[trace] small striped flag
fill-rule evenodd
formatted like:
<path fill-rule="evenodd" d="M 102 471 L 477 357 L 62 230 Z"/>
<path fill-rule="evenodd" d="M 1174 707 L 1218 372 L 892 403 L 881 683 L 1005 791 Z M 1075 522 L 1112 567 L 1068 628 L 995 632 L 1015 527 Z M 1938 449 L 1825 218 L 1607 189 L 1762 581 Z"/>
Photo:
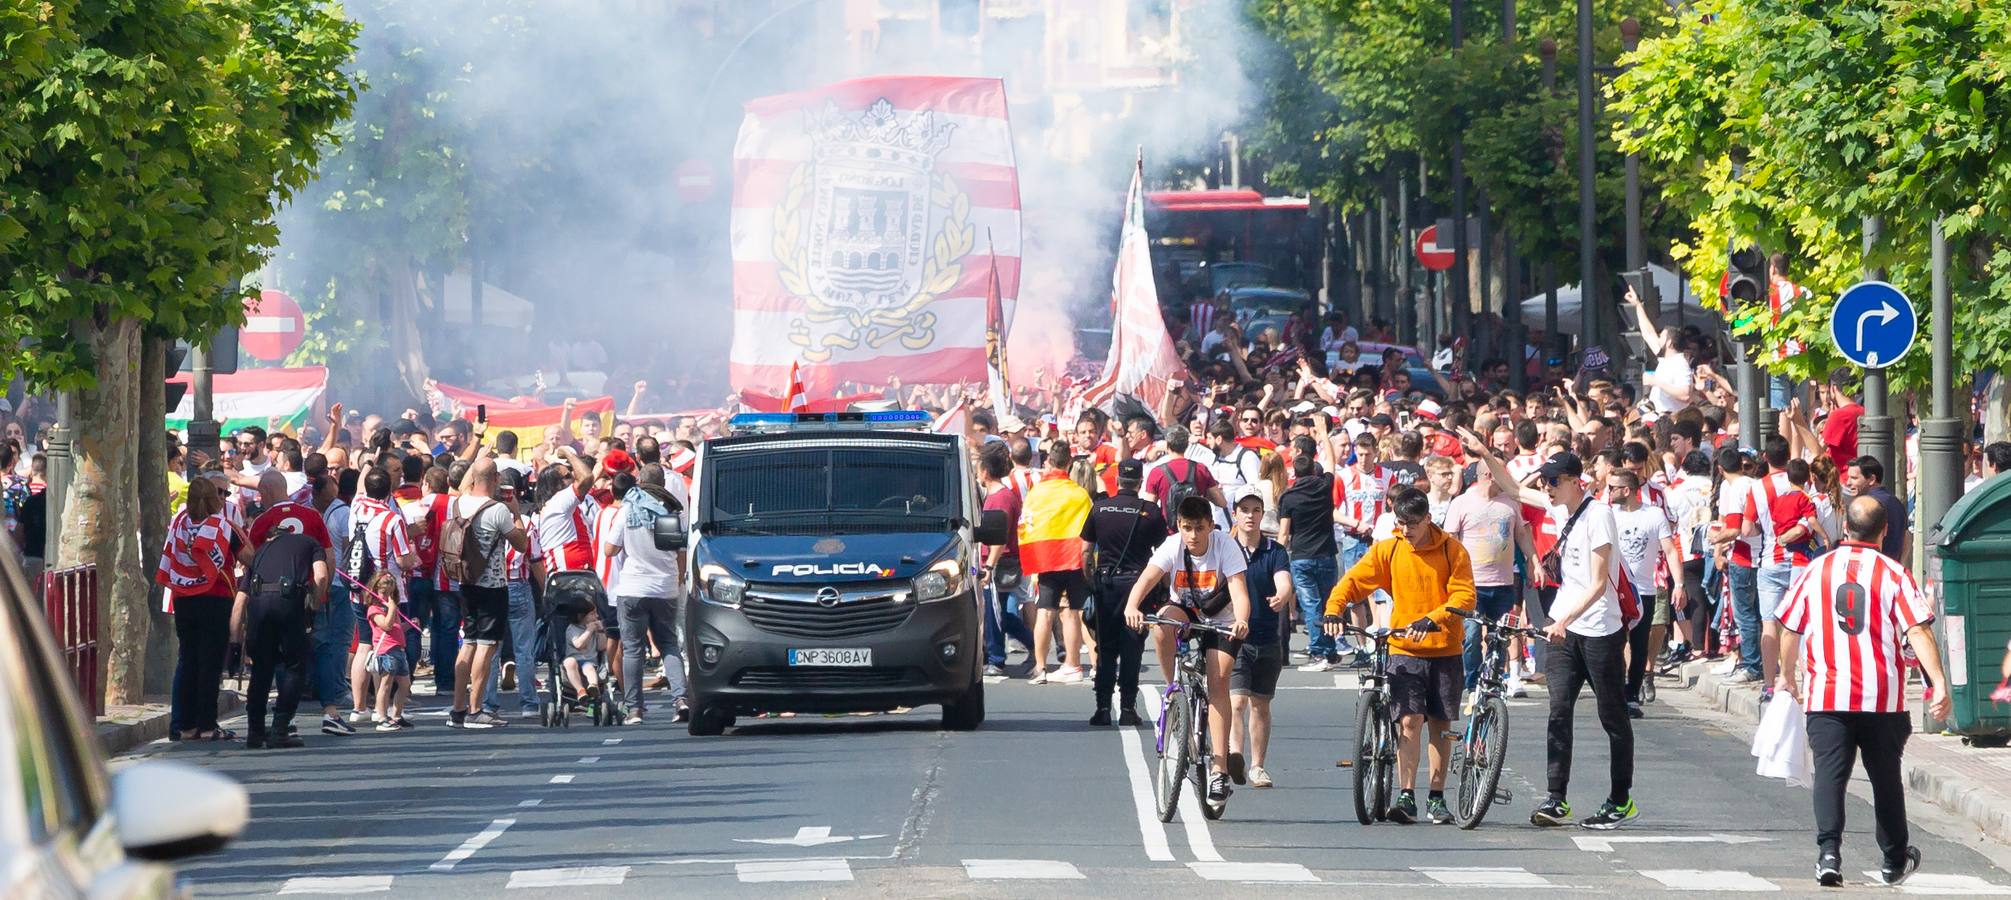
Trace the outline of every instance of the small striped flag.
<path fill-rule="evenodd" d="M 800 361 L 792 361 L 789 372 L 788 382 L 784 399 L 784 407 L 787 412 L 802 412 L 807 410 L 807 397 L 800 371 Z"/>

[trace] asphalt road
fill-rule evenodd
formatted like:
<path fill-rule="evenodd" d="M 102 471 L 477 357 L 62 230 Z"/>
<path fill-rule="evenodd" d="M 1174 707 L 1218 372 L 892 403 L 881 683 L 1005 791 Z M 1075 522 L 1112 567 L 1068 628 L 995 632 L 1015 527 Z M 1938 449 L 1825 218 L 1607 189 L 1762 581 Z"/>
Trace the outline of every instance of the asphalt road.
<path fill-rule="evenodd" d="M 1734 722 L 1680 709 L 1684 694 L 1670 689 L 1637 725 L 1640 819 L 1613 833 L 1528 826 L 1543 777 L 1543 697 L 1512 703 L 1507 802 L 1480 829 L 1354 824 L 1347 770 L 1335 766 L 1353 730 L 1354 677 L 1286 672 L 1269 766 L 1278 787 L 1237 789 L 1221 822 L 1183 816 L 1163 826 L 1150 816 L 1151 731 L 1088 727 L 1089 688 L 1009 682 L 988 687 L 989 720 L 978 733 L 940 733 L 934 708 L 886 716 L 744 721 L 722 738 L 692 738 L 667 720 L 638 727 L 545 729 L 528 720 L 497 731 L 450 731 L 436 712 L 410 733 L 325 737 L 303 718 L 307 749 L 263 752 L 158 743 L 141 751 L 208 766 L 242 780 L 253 796 L 249 830 L 226 851 L 183 867 L 198 896 L 338 895 L 429 898 L 570 896 L 1007 897 L 1077 893 L 1136 898 L 1224 887 L 1249 897 L 1434 891 L 1479 896 L 1510 888 L 1608 892 L 1815 892 L 1809 791 L 1758 777 Z M 2011 893 L 2011 875 L 1991 862 L 2011 856 L 1916 804 L 1914 838 L 1926 860 L 1908 893 Z M 1580 708 L 1575 806 L 1585 814 L 1606 791 L 1606 748 L 1587 695 Z M 1869 804 L 1853 798 L 1845 846 L 1849 891 L 1867 892 L 1875 858 Z"/>

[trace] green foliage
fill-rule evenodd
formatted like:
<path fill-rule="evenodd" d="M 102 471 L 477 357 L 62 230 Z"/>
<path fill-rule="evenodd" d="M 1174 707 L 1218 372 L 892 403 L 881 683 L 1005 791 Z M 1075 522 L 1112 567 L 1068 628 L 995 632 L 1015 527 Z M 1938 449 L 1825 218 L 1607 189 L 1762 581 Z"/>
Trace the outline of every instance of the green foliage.
<path fill-rule="evenodd" d="M 1463 48 L 1451 50 L 1449 7 L 1443 0 L 1247 0 L 1246 13 L 1288 54 L 1289 64 L 1258 74 L 1265 96 L 1262 119 L 1253 127 L 1253 143 L 1273 161 L 1271 180 L 1353 210 L 1372 204 L 1401 173 L 1414 179 L 1421 159 L 1431 174 L 1432 200 L 1449 205 L 1449 150 L 1455 134 L 1464 134 L 1468 179 L 1523 254 L 1534 262 L 1551 261 L 1568 272 L 1577 258 L 1578 146 L 1575 79 L 1575 1 L 1545 0 L 1517 3 L 1518 41 L 1502 45 L 1497 5 L 1472 2 Z M 1610 113 L 1599 137 L 1595 182 L 1603 251 L 1617 269 L 1622 219 L 1623 158 L 1610 133 Z M 1664 7 L 1658 0 L 1604 0 L 1596 5 L 1596 52 L 1601 61 L 1618 58 L 1620 20 L 1634 15 L 1650 27 Z M 1547 36 L 1560 43 L 1556 91 L 1542 91 L 1539 40 Z M 1644 210 L 1644 228 L 1652 245 L 1667 239 L 1676 219 L 1652 203 Z M 1657 170 L 1644 166 L 1644 191 L 1652 197 Z"/>
<path fill-rule="evenodd" d="M 1616 105 L 1647 125 L 1625 139 L 1628 145 L 1668 166 L 1671 198 L 1690 221 L 1695 236 L 1679 245 L 1701 296 L 1714 297 L 1730 243 L 1750 242 L 1791 255 L 1790 275 L 1820 300 L 1756 327 L 1767 346 L 1798 338 L 1809 350 L 1775 366 L 1797 377 L 1817 377 L 1843 361 L 1826 336 L 1828 301 L 1876 265 L 1928 315 L 1930 230 L 1936 217 L 1944 217 L 1951 248 L 1956 372 L 2001 369 L 2011 363 L 2011 93 L 2005 81 L 2011 74 L 2011 6 L 1968 0 L 1839 0 L 1822 5 L 1766 0 L 1698 0 L 1657 40 L 1645 42 L 1616 88 Z M 1914 352 L 1890 373 L 1899 386 L 1926 384 L 1930 356 Z M 1877 216 L 1884 236 L 1868 261 L 1862 251 L 1861 220 Z"/>
<path fill-rule="evenodd" d="M 122 319 L 137 319 L 157 335 L 199 338 L 242 316 L 239 282 L 277 242 L 274 210 L 309 180 L 332 127 L 348 114 L 357 86 L 343 71 L 358 30 L 327 0 L 0 0 L 0 280 L 0 377 L 24 376 L 37 387 L 71 389 L 95 383 L 86 330 Z"/>

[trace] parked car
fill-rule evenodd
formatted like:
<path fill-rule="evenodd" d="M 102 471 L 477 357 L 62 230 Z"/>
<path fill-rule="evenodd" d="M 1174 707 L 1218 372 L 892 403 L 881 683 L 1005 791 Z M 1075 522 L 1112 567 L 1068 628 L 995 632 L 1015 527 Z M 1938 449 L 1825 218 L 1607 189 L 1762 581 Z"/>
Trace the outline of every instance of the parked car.
<path fill-rule="evenodd" d="M 0 535 L 0 771 L 9 775 L 0 778 L 0 897 L 164 898 L 177 896 L 175 872 L 166 862 L 218 849 L 242 831 L 250 815 L 247 794 L 235 781 L 185 764 L 163 761 L 138 762 L 109 775 L 93 727 L 19 566 L 12 545 Z"/>
<path fill-rule="evenodd" d="M 1188 286 L 1191 291 L 1205 290 L 1208 297 L 1218 296 L 1223 292 L 1239 286 L 1262 286 L 1274 283 L 1274 276 L 1271 268 L 1264 264 L 1240 262 L 1223 262 L 1203 265 L 1190 281 Z"/>

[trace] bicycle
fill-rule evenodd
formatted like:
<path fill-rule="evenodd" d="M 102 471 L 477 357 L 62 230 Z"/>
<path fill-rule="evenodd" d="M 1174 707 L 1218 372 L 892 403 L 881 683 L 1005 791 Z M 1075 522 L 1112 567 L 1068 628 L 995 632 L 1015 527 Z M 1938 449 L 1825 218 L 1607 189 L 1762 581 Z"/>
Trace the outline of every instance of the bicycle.
<path fill-rule="evenodd" d="M 1145 616 L 1146 624 L 1176 627 L 1176 651 L 1173 676 L 1162 697 L 1156 730 L 1156 748 L 1159 758 L 1155 781 L 1156 810 L 1161 823 L 1173 820 L 1182 781 L 1191 778 L 1201 799 L 1202 816 L 1210 821 L 1223 817 L 1227 803 L 1212 803 L 1207 800 L 1207 785 L 1213 753 L 1209 738 L 1205 664 L 1199 642 L 1188 640 L 1190 632 L 1199 631 L 1230 638 L 1230 629 L 1207 622 L 1189 622 L 1155 615 Z"/>
<path fill-rule="evenodd" d="M 1370 667 L 1360 675 L 1361 687 L 1357 704 L 1356 741 L 1352 772 L 1355 813 L 1360 824 L 1369 825 L 1376 821 L 1386 821 L 1393 788 L 1398 741 L 1402 732 L 1386 694 L 1388 669 L 1390 629 L 1374 626 L 1366 630 L 1344 625 L 1342 632 L 1364 638 L 1373 643 Z M 1328 623 L 1338 622 L 1338 617 L 1328 617 Z"/>
<path fill-rule="evenodd" d="M 1486 629 L 1481 667 L 1476 683 L 1472 713 L 1468 715 L 1463 733 L 1452 749 L 1451 767 L 1458 780 L 1452 811 L 1455 822 L 1461 829 L 1471 830 L 1481 823 L 1493 803 L 1512 801 L 1512 792 L 1498 787 L 1508 743 L 1508 727 L 1505 680 L 1509 645 L 1516 636 L 1544 641 L 1542 632 L 1522 626 L 1511 625 L 1469 610 L 1453 608 L 1449 611 L 1467 620 L 1469 628 L 1482 627 Z"/>

